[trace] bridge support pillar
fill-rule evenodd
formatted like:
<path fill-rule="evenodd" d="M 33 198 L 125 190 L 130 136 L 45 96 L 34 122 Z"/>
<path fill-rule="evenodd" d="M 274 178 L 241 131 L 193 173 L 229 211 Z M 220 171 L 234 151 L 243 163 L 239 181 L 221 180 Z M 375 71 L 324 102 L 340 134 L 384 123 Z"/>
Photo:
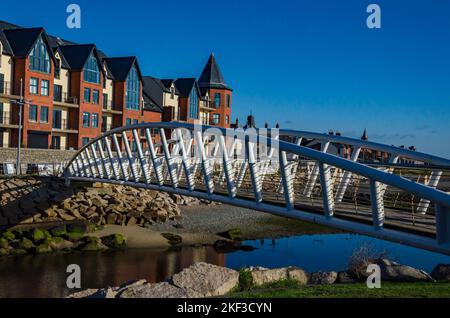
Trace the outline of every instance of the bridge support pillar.
<path fill-rule="evenodd" d="M 436 204 L 436 237 L 438 244 L 450 246 L 450 209 L 449 207 L 445 207 L 441 205 Z"/>

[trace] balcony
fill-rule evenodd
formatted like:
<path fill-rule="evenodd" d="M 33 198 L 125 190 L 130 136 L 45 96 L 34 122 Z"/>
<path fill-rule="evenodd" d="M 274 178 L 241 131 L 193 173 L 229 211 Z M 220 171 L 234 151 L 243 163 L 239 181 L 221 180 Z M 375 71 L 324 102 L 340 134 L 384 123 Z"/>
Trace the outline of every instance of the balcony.
<path fill-rule="evenodd" d="M 210 111 L 214 111 L 218 108 L 215 107 L 215 103 L 212 101 L 207 101 L 203 103 L 200 103 L 200 108 L 203 110 Z"/>
<path fill-rule="evenodd" d="M 55 121 L 54 119 L 52 126 L 52 130 L 56 132 L 74 133 L 78 133 L 78 131 L 76 128 L 72 128 L 70 124 L 70 121 L 66 119 L 62 119 L 58 121 Z"/>
<path fill-rule="evenodd" d="M 78 98 L 73 96 L 68 96 L 70 95 L 66 92 L 57 94 L 59 93 L 55 92 L 53 100 L 55 105 L 59 105 L 74 108 L 78 108 Z"/>
<path fill-rule="evenodd" d="M 116 106 L 118 105 L 114 105 L 113 101 L 109 100 L 104 100 L 103 103 L 103 112 L 105 112 L 115 114 L 122 114 L 122 111 Z"/>
<path fill-rule="evenodd" d="M 15 122 L 13 120 L 10 112 L 4 111 L 2 112 L 0 112 L 0 127 L 7 128 L 18 128 L 18 124 Z"/>
<path fill-rule="evenodd" d="M 5 96 L 15 98 L 19 98 L 19 96 L 13 94 L 14 90 L 12 83 L 7 81 L 0 81 L 0 96 Z"/>

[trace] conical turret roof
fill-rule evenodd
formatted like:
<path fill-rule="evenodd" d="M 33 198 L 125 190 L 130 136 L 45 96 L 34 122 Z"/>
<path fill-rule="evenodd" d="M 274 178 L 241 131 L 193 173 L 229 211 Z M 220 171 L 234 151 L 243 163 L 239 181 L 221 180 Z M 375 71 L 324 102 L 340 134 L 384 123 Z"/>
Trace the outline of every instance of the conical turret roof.
<path fill-rule="evenodd" d="M 221 72 L 215 57 L 213 53 L 212 53 L 209 58 L 202 72 L 198 81 L 200 88 L 209 88 L 230 89 L 225 82 L 224 78 Z"/>

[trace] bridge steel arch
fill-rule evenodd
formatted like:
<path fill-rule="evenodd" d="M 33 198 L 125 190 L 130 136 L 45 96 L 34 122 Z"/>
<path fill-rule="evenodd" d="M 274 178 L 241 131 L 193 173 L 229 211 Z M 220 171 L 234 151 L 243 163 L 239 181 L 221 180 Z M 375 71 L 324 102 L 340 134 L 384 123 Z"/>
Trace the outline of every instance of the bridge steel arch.
<path fill-rule="evenodd" d="M 148 123 L 114 129 L 91 141 L 77 152 L 64 171 L 65 182 L 76 181 L 98 182 L 123 185 L 189 196 L 302 220 L 450 255 L 450 194 L 436 188 L 443 169 L 450 167 L 450 160 L 391 146 L 338 136 L 289 130 L 283 130 L 268 135 L 258 134 L 256 141 L 248 137 L 243 141 L 236 141 L 236 130 L 172 122 L 168 123 Z M 369 218 L 349 217 L 336 208 L 348 194 L 347 188 L 354 179 L 366 185 L 365 190 L 354 185 L 355 194 L 368 199 L 368 203 L 357 208 L 365 211 Z M 399 159 L 405 157 L 422 163 L 421 169 L 430 174 L 423 183 L 409 179 L 394 172 Z M 358 162 L 358 155 L 362 148 L 390 153 L 389 165 L 380 167 Z M 412 197 L 417 202 L 410 213 L 404 209 L 386 204 L 384 199 L 387 188 L 394 189 L 403 196 Z M 418 219 L 426 217 L 432 230 L 423 231 L 418 228 L 389 225 L 387 221 L 390 214 L 409 218 L 411 212 L 414 225 L 420 224 Z M 353 148 L 353 155 L 349 160 L 326 152 L 330 143 L 348 145 Z M 322 150 L 312 149 L 301 145 L 304 139 L 320 141 Z M 266 145 L 269 155 L 262 160 L 258 148 L 261 144 Z M 212 138 L 205 135 L 212 128 L 222 134 Z M 239 146 L 246 154 L 243 159 L 235 155 Z M 304 200 L 310 198 L 314 209 L 305 208 Z M 313 194 L 318 195 L 320 203 L 313 199 Z M 337 182 L 333 176 L 340 174 Z"/>

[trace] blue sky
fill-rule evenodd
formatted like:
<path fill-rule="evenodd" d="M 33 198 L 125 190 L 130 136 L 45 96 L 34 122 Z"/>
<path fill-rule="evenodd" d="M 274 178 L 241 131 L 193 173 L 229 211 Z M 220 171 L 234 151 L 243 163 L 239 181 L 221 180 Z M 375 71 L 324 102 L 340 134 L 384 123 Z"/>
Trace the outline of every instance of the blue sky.
<path fill-rule="evenodd" d="M 251 112 L 255 115 L 257 123 L 262 126 L 266 121 L 273 125 L 278 122 L 285 128 L 323 132 L 339 130 L 345 135 L 359 138 L 366 127 L 371 140 L 394 145 L 417 146 L 419 151 L 450 157 L 450 18 L 450 0 L 370 0 L 293 0 L 161 1 L 116 0 L 79 1 L 23 1 L 9 2 L 0 14 L 0 19 L 26 26 L 44 26 L 48 33 L 82 43 L 95 43 L 110 56 L 137 55 L 144 74 L 162 77 L 198 77 L 210 53 L 214 52 L 229 85 L 234 89 L 233 120 L 237 117 L 242 121 Z M 71 3 L 80 4 L 82 11 L 82 29 L 74 30 L 66 28 L 66 6 Z M 371 3 L 380 4 L 382 12 L 382 28 L 375 30 L 366 28 L 366 7 Z"/>

